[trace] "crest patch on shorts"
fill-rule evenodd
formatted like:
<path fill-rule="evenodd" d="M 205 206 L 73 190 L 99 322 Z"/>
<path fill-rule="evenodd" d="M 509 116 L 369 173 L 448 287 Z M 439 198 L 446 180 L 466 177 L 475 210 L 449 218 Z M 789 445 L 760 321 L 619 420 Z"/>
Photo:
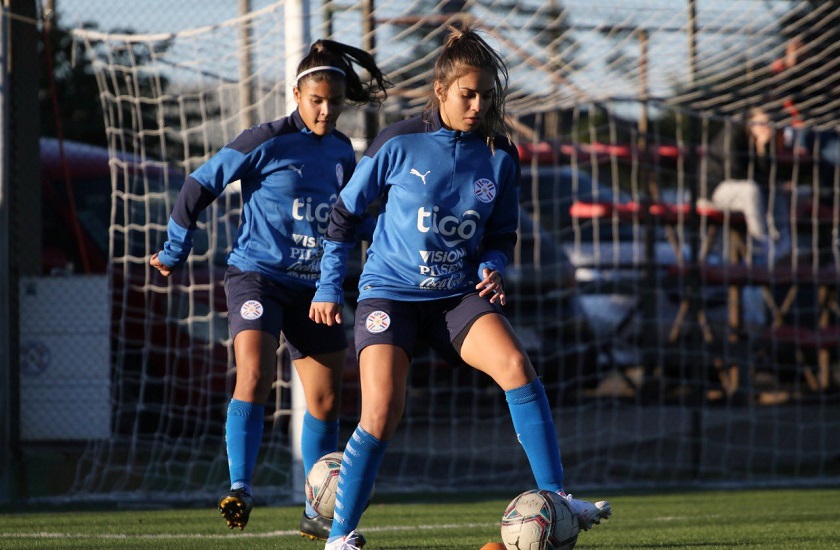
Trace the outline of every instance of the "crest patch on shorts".
<path fill-rule="evenodd" d="M 240 314 L 243 319 L 249 320 L 253 320 L 257 319 L 261 317 L 263 313 L 263 306 L 259 301 L 255 300 L 248 300 L 241 306 L 240 310 Z"/>
<path fill-rule="evenodd" d="M 366 323 L 366 328 L 369 333 L 377 334 L 383 332 L 388 329 L 391 323 L 390 317 L 386 312 L 380 311 L 374 311 L 367 316 Z"/>

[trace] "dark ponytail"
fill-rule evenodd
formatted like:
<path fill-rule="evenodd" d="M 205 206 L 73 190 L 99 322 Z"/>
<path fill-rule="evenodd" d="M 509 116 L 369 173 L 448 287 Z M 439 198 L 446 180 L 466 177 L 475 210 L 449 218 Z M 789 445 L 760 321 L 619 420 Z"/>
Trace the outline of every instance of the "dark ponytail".
<path fill-rule="evenodd" d="M 317 81 L 335 78 L 343 78 L 346 82 L 345 96 L 349 102 L 359 105 L 371 103 L 379 105 L 387 98 L 387 89 L 393 86 L 379 69 L 372 55 L 361 49 L 327 39 L 320 39 L 312 45 L 308 54 L 298 65 L 296 76 L 310 69 L 318 67 L 330 67 L 341 70 L 344 75 L 335 70 L 325 69 L 306 74 L 299 80 L 312 79 Z M 353 68 L 354 64 L 366 70 L 370 76 L 370 81 L 364 83 Z M 296 80 L 295 85 L 299 86 L 300 82 Z"/>

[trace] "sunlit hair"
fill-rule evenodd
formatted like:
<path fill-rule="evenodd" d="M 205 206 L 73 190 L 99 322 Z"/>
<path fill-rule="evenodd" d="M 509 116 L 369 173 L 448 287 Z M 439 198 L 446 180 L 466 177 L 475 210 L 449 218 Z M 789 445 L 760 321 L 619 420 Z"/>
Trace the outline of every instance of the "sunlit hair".
<path fill-rule="evenodd" d="M 371 103 L 379 105 L 386 99 L 387 95 L 386 89 L 393 86 L 379 69 L 372 55 L 361 49 L 330 40 L 320 39 L 312 45 L 309 52 L 298 65 L 296 75 L 317 67 L 327 67 L 323 70 L 318 70 L 304 75 L 294 84 L 299 87 L 302 82 L 309 80 L 317 82 L 327 80 L 342 79 L 346 81 L 345 94 L 347 101 L 359 105 Z M 369 82 L 363 82 L 352 66 L 355 64 L 369 72 L 370 78 Z M 333 67 L 341 71 L 327 69 Z"/>
<path fill-rule="evenodd" d="M 480 129 L 490 144 L 496 135 L 504 135 L 510 138 L 510 131 L 506 123 L 505 112 L 505 103 L 508 87 L 508 71 L 504 59 L 475 32 L 476 22 L 461 21 L 448 26 L 449 34 L 434 67 L 433 83 L 438 82 L 441 89 L 447 90 L 457 79 L 465 74 L 472 68 L 476 68 L 490 71 L 494 75 L 495 87 L 491 107 L 481 122 Z M 424 109 L 424 117 L 440 108 L 440 101 L 434 91 Z"/>

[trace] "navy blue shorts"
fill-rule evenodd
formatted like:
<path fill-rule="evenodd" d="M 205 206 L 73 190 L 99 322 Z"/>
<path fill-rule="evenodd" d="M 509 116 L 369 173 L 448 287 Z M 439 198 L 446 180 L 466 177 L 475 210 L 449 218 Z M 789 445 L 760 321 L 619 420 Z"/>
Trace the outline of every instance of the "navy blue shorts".
<path fill-rule="evenodd" d="M 260 330 L 278 338 L 281 332 L 286 338 L 292 359 L 296 359 L 343 350 L 348 346 L 344 327 L 339 325 L 329 326 L 313 322 L 309 317 L 309 310 L 314 291 L 302 291 L 289 288 L 274 280 L 255 272 L 247 272 L 231 266 L 225 272 L 225 289 L 227 300 L 229 328 L 232 338 L 244 330 Z"/>
<path fill-rule="evenodd" d="M 388 344 L 401 347 L 411 359 L 418 343 L 424 343 L 433 349 L 452 365 L 457 366 L 464 364 L 460 357 L 460 348 L 469 329 L 478 318 L 489 313 L 501 313 L 500 308 L 475 292 L 464 296 L 430 301 L 399 301 L 377 298 L 359 301 L 355 314 L 355 344 L 357 356 L 367 346 L 377 344 Z"/>

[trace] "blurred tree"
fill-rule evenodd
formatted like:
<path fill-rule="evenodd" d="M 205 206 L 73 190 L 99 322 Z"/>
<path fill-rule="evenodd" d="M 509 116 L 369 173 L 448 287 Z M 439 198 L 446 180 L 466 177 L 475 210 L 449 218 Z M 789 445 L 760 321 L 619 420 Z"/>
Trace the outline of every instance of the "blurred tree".
<path fill-rule="evenodd" d="M 42 26 L 41 39 L 39 43 L 40 71 L 39 86 L 40 130 L 42 136 L 58 137 L 60 133 L 64 138 L 99 145 L 106 145 L 106 136 L 97 83 L 91 65 L 84 62 L 83 52 L 79 50 L 75 65 L 73 61 L 74 40 L 69 30 L 62 27 L 57 17 Z"/>
<path fill-rule="evenodd" d="M 41 136 L 56 137 L 97 145 L 107 145 L 100 93 L 92 65 L 87 60 L 83 45 L 75 40 L 71 30 L 62 26 L 55 12 L 48 11 L 49 19 L 44 19 L 39 46 L 40 67 L 39 96 Z M 123 66 L 144 65 L 152 56 L 146 44 L 136 43 L 130 49 L 124 48 L 114 52 L 113 64 Z M 143 96 L 156 97 L 169 87 L 166 76 L 138 73 L 136 82 L 131 83 Z M 134 34 L 134 29 L 119 28 L 109 31 L 116 34 Z M 166 42 L 156 45 L 156 54 L 161 55 L 170 45 Z M 97 29 L 97 24 L 87 22 L 80 26 L 86 29 Z"/>

